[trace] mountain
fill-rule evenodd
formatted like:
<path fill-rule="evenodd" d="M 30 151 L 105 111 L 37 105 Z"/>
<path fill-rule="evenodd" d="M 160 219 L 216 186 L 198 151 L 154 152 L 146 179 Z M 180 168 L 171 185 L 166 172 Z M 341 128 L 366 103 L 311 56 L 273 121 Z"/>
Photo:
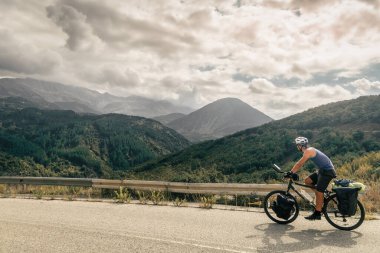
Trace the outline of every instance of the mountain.
<path fill-rule="evenodd" d="M 2 78 L 0 81 L 0 97 L 22 97 L 40 106 L 39 108 L 44 109 L 50 108 L 54 109 L 73 110 L 80 113 L 93 113 L 97 114 L 112 113 L 116 113 L 148 117 L 153 117 L 176 112 L 185 113 L 190 113 L 193 109 L 181 106 L 176 106 L 166 101 L 158 101 L 137 96 L 123 97 L 114 96 L 107 93 L 103 94 L 96 91 L 83 88 L 66 85 L 54 82 L 47 82 L 28 78 L 24 79 L 18 78 Z M 47 104 L 52 106 L 46 106 Z"/>
<path fill-rule="evenodd" d="M 94 115 L 87 114 L 83 116 L 72 111 L 52 110 L 42 110 L 29 107 L 35 105 L 22 98 L 2 98 L 0 102 L 0 175 L 49 176 L 90 177 L 99 177 L 108 178 L 117 176 L 118 171 L 128 171 L 134 166 L 163 155 L 179 151 L 190 144 L 186 139 L 171 129 L 154 120 L 139 117 L 116 114 Z"/>
<path fill-rule="evenodd" d="M 79 113 L 100 113 L 95 109 L 94 109 L 89 100 L 96 100 L 98 95 L 97 92 L 92 91 L 76 87 L 61 85 L 63 84 L 42 81 L 26 78 L 28 79 L 10 78 L 0 79 L 0 97 L 20 97 L 24 98 L 38 106 L 38 108 L 45 109 L 60 109 L 73 110 Z"/>
<path fill-rule="evenodd" d="M 152 118 L 153 119 L 158 121 L 165 125 L 173 121 L 183 117 L 187 115 L 180 113 L 171 113 L 171 114 L 159 116 Z"/>
<path fill-rule="evenodd" d="M 173 181 L 196 182 L 240 182 L 244 183 L 261 182 L 273 179 L 278 179 L 279 175 L 271 169 L 273 163 L 279 164 L 286 170 L 290 169 L 302 154 L 298 152 L 294 144 L 295 137 L 300 136 L 308 137 L 312 146 L 320 149 L 330 157 L 337 168 L 343 164 L 368 153 L 380 151 L 380 95 L 362 97 L 352 100 L 343 101 L 329 104 L 314 108 L 298 114 L 257 127 L 248 129 L 223 138 L 208 141 L 193 145 L 176 153 L 151 161 L 139 166 L 126 176 L 130 177 Z M 315 169 L 313 163 L 307 162 L 305 171 L 311 171 Z"/>
<path fill-rule="evenodd" d="M 238 99 L 234 98 L 224 98 L 207 105 L 198 110 L 193 112 L 188 115 L 175 120 L 167 124 L 167 126 L 177 131 L 191 141 L 196 142 L 211 139 L 216 139 L 239 131 L 261 125 L 272 121 L 272 119 L 266 115 Z"/>
<path fill-rule="evenodd" d="M 31 107 L 37 108 L 52 109 L 56 109 L 54 104 L 51 104 L 45 101 L 44 103 L 35 103 L 21 97 L 0 97 L 0 110 L 2 113 L 7 112 L 12 112 Z"/>

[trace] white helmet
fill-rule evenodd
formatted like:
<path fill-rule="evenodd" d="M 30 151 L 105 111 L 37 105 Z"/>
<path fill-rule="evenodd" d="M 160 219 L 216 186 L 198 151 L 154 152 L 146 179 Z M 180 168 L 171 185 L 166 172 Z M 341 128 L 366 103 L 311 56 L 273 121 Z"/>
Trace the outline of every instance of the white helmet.
<path fill-rule="evenodd" d="M 297 137 L 295 140 L 296 145 L 307 146 L 308 142 L 308 139 L 305 137 Z"/>

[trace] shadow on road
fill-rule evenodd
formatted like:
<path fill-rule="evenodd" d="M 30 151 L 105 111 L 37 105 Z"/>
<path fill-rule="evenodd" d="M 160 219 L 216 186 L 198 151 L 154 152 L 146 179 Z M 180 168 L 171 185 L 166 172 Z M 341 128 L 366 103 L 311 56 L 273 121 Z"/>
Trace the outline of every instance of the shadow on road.
<path fill-rule="evenodd" d="M 332 229 L 333 230 L 324 230 L 312 229 L 293 231 L 295 226 L 289 225 L 283 225 L 273 223 L 261 224 L 254 228 L 265 233 L 262 236 L 262 246 L 257 248 L 257 252 L 291 252 L 305 250 L 311 250 L 323 246 L 346 248 L 350 248 L 357 244 L 356 240 L 362 236 L 361 233 L 354 231 L 344 231 Z M 250 239 L 250 236 L 246 237 Z"/>

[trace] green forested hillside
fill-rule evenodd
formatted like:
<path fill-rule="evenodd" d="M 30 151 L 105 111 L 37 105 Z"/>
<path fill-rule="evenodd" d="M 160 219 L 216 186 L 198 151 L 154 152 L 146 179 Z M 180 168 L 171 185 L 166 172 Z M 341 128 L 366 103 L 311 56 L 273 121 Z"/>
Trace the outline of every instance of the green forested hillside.
<path fill-rule="evenodd" d="M 293 140 L 298 136 L 307 136 L 313 146 L 320 149 L 331 157 L 337 168 L 343 164 L 372 151 L 380 151 L 380 96 L 368 96 L 352 100 L 339 102 L 321 106 L 287 118 L 269 123 L 262 126 L 246 130 L 227 137 L 194 145 L 179 152 L 145 164 L 140 166 L 126 176 L 138 178 L 196 182 L 259 182 L 279 177 L 271 168 L 272 164 L 276 163 L 288 170 L 302 154 L 296 150 Z M 310 161 L 306 166 L 307 170 L 313 170 L 313 165 Z"/>
<path fill-rule="evenodd" d="M 9 101 L 1 100 L 0 107 L 0 175 L 54 176 L 87 177 L 112 177 L 116 175 L 115 171 L 127 171 L 134 166 L 163 155 L 178 151 L 188 146 L 189 142 L 174 131 L 153 120 L 137 117 L 116 114 L 96 115 L 80 115 L 70 111 L 42 110 L 28 107 L 33 105 L 22 99 L 13 99 Z"/>
<path fill-rule="evenodd" d="M 189 142 L 174 131 L 155 121 L 143 118 L 115 114 L 101 115 L 80 115 L 71 111 L 43 110 L 35 109 L 33 103 L 19 98 L 9 98 L 0 100 L 0 175 L 7 175 L 89 177 L 122 177 L 161 180 L 197 182 L 260 182 L 275 179 L 279 176 L 271 168 L 272 163 L 277 163 L 286 169 L 290 168 L 301 155 L 295 148 L 293 141 L 296 136 L 307 136 L 313 146 L 319 148 L 331 157 L 337 168 L 371 152 L 380 151 L 380 96 L 370 96 L 347 101 L 338 102 L 318 107 L 299 114 L 258 127 L 246 130 L 227 137 L 190 146 Z M 312 170 L 314 164 L 308 162 L 307 169 Z"/>

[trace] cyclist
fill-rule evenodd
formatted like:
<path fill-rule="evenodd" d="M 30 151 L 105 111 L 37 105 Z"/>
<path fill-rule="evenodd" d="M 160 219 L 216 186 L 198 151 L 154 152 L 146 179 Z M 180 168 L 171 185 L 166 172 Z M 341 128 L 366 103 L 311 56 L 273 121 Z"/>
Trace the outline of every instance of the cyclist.
<path fill-rule="evenodd" d="M 323 206 L 324 192 L 332 179 L 336 177 L 336 173 L 333 165 L 330 159 L 324 153 L 317 149 L 312 147 L 308 147 L 308 139 L 304 137 L 296 137 L 295 141 L 298 150 L 304 153 L 302 157 L 293 167 L 290 172 L 290 174 L 296 173 L 309 159 L 315 163 L 318 168 L 318 172 L 315 172 L 305 179 L 305 184 L 312 186 L 316 186 L 316 189 L 314 190 L 316 197 L 316 206 L 314 212 L 309 216 L 305 217 L 305 219 L 312 220 L 321 220 L 321 211 Z"/>

